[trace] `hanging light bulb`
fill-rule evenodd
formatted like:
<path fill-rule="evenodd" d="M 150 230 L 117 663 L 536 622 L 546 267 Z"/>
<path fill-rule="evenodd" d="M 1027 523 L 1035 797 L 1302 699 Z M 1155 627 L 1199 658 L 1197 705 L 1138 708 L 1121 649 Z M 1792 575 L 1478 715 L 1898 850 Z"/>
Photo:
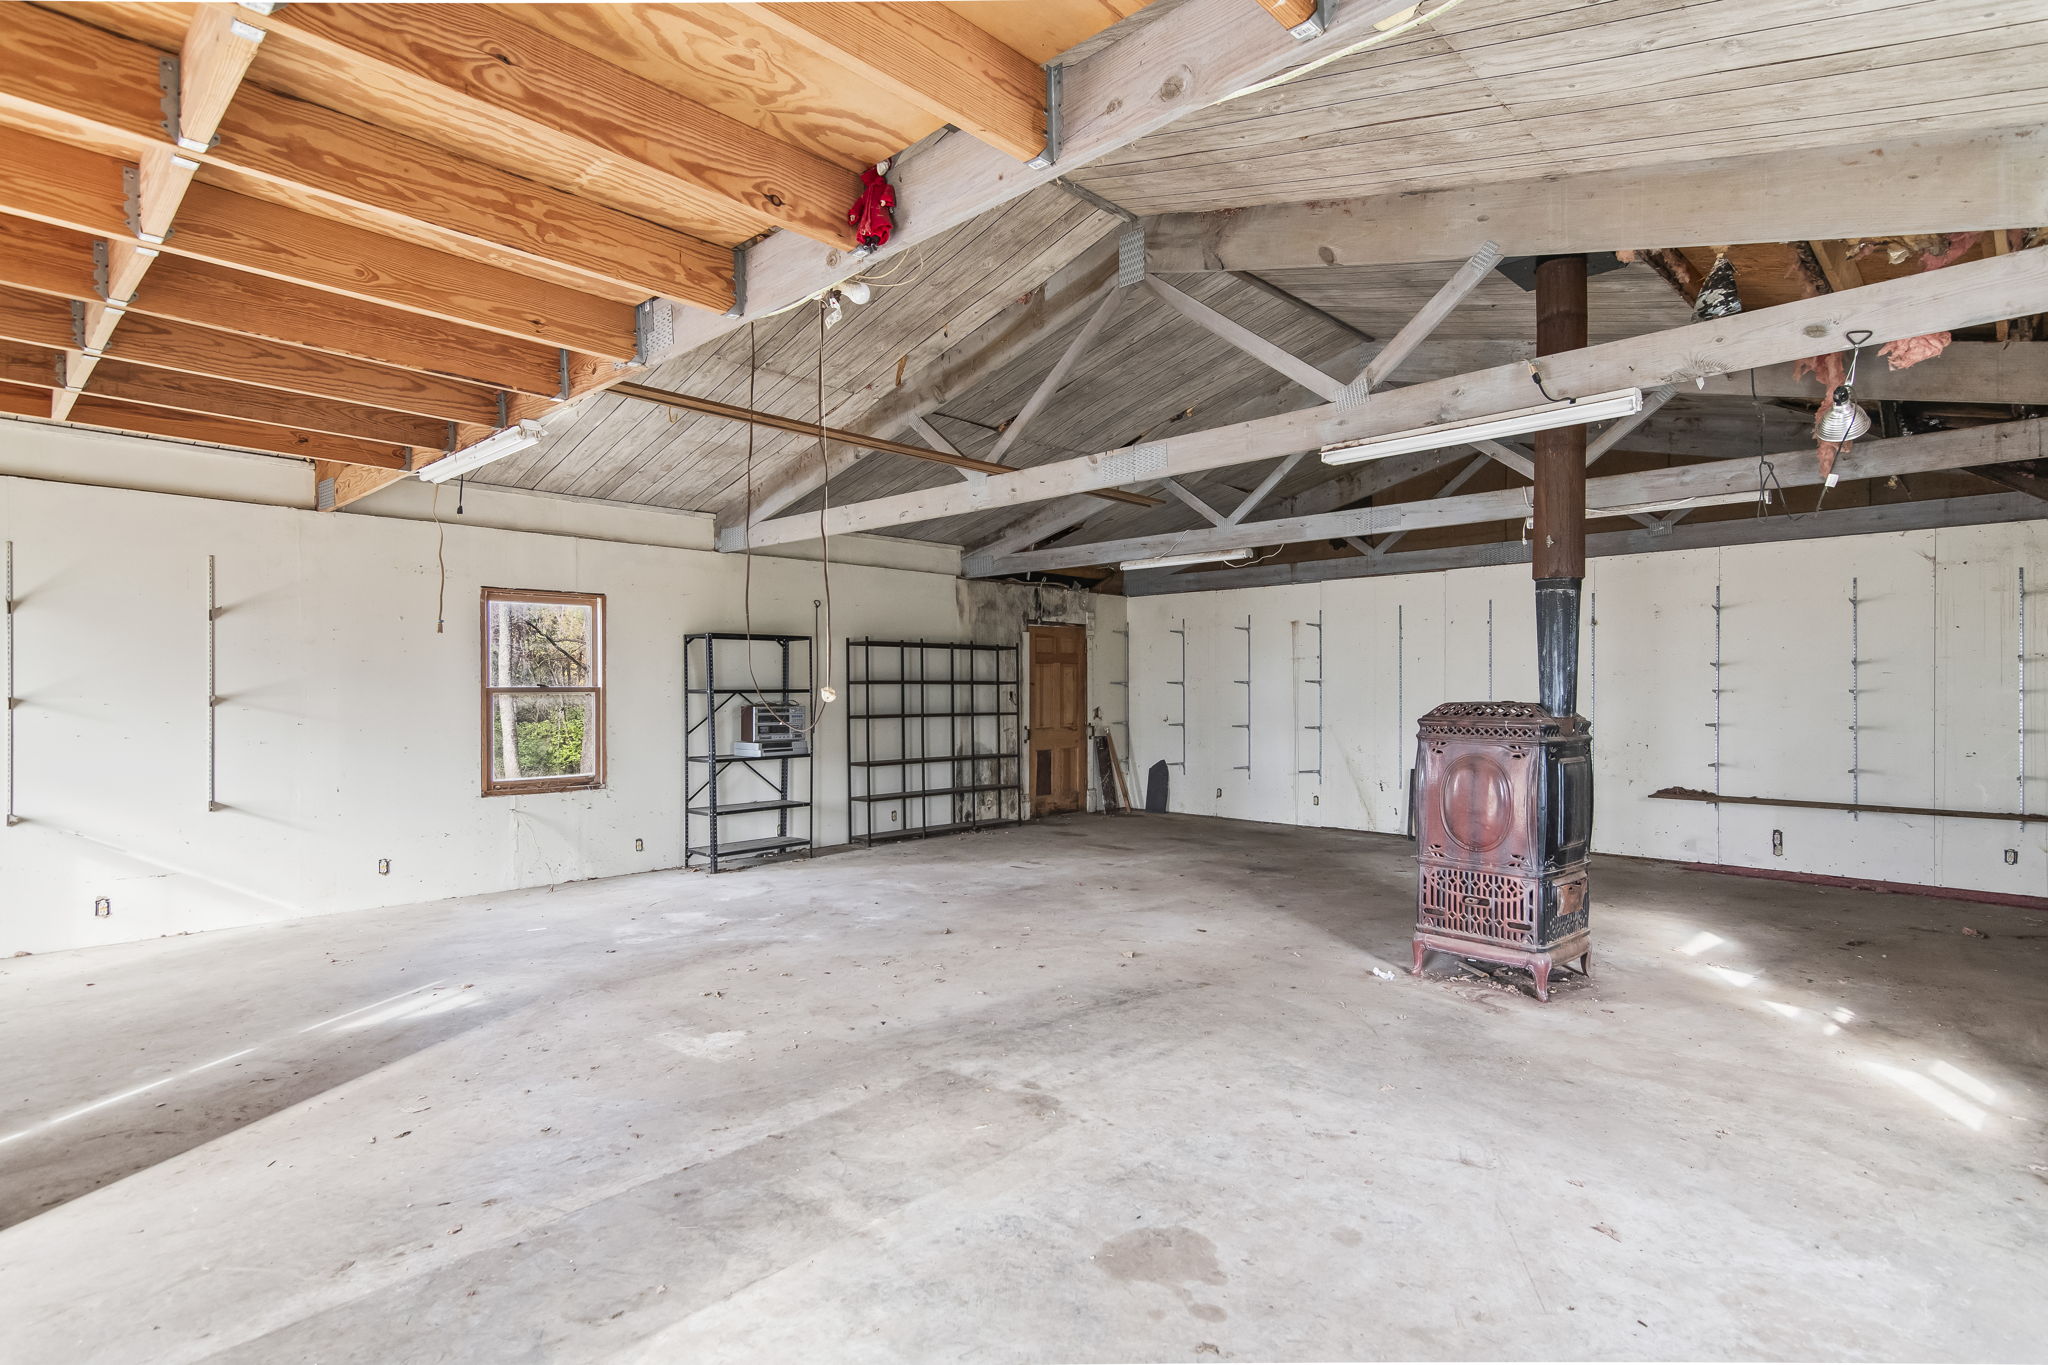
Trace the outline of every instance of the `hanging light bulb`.
<path fill-rule="evenodd" d="M 1693 311 L 1696 321 L 1707 321 L 1739 313 L 1744 309 L 1737 288 L 1736 272 L 1725 251 L 1719 250 L 1695 297 Z"/>
<path fill-rule="evenodd" d="M 1867 329 L 1847 334 L 1852 346 L 1852 355 L 1845 381 L 1833 391 L 1829 405 L 1819 416 L 1815 430 L 1820 440 L 1834 444 L 1845 444 L 1858 439 L 1871 429 L 1870 413 L 1852 400 L 1861 347 L 1872 335 Z"/>
<path fill-rule="evenodd" d="M 1816 431 L 1821 440 L 1836 444 L 1844 444 L 1855 440 L 1867 433 L 1871 425 L 1871 420 L 1866 410 L 1848 399 L 1849 390 L 1846 385 L 1837 389 L 1835 398 L 1820 420 Z"/>

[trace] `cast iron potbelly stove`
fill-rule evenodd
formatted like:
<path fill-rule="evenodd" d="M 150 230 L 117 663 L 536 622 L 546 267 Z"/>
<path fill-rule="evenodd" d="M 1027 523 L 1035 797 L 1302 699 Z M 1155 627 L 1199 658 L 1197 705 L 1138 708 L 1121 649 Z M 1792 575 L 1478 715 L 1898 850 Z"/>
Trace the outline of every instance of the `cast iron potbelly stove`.
<path fill-rule="evenodd" d="M 1577 960 L 1581 971 L 1590 972 L 1588 868 L 1593 799 L 1590 729 L 1577 715 L 1557 716 L 1530 702 L 1454 702 L 1438 706 L 1420 721 L 1415 805 L 1419 871 L 1413 971 L 1420 975 L 1427 950 L 1530 969 L 1539 999 L 1548 1000 L 1552 967 Z"/>

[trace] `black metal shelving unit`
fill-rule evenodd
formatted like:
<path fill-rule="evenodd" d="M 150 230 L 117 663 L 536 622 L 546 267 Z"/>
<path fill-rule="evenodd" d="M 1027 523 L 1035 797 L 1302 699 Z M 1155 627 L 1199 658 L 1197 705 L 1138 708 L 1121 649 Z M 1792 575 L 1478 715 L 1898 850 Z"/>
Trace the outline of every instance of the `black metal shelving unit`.
<path fill-rule="evenodd" d="M 810 855 L 815 840 L 811 814 L 812 774 L 810 754 L 760 758 L 737 756 L 730 751 L 739 726 L 735 703 L 810 701 L 814 643 L 809 636 L 709 632 L 687 635 L 684 654 L 685 764 L 685 867 L 704 866 L 713 873 L 775 859 Z M 726 826 L 737 819 L 743 827 L 735 833 Z"/>
<path fill-rule="evenodd" d="M 859 639 L 847 642 L 849 827 L 852 842 L 867 844 L 1013 825 L 1022 819 L 1018 646 Z"/>

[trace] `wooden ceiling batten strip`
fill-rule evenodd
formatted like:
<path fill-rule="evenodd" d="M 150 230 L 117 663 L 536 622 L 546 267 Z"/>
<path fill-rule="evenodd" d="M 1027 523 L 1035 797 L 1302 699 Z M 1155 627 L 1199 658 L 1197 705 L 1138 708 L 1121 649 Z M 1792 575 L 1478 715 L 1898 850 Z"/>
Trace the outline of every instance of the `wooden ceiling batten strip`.
<path fill-rule="evenodd" d="M 746 3 L 734 7 L 748 18 L 834 62 L 1022 162 L 1037 156 L 1046 146 L 1046 77 L 1041 67 L 954 11 L 938 4 L 816 3 Z"/>
<path fill-rule="evenodd" d="M 430 126 L 445 147 L 462 141 L 496 165 L 526 166 L 537 178 L 604 197 L 629 193 L 638 203 L 612 202 L 696 229 L 696 234 L 731 246 L 776 226 L 835 247 L 851 245 L 844 214 L 860 192 L 857 175 L 592 56 L 499 10 L 471 4 L 303 4 L 280 9 L 271 26 L 303 77 L 316 74 L 383 98 L 390 121 Z M 325 105 L 346 106 L 308 85 L 303 91 Z"/>

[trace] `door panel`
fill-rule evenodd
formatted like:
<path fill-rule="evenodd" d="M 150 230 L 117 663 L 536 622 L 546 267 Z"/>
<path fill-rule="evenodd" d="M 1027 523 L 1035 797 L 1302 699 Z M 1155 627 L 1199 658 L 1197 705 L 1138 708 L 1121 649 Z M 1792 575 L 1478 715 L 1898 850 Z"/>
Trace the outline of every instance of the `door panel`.
<path fill-rule="evenodd" d="M 1029 718 L 1028 761 L 1034 815 L 1085 809 L 1087 788 L 1086 731 L 1086 627 L 1077 626 L 1033 626 L 1029 628 Z"/>

